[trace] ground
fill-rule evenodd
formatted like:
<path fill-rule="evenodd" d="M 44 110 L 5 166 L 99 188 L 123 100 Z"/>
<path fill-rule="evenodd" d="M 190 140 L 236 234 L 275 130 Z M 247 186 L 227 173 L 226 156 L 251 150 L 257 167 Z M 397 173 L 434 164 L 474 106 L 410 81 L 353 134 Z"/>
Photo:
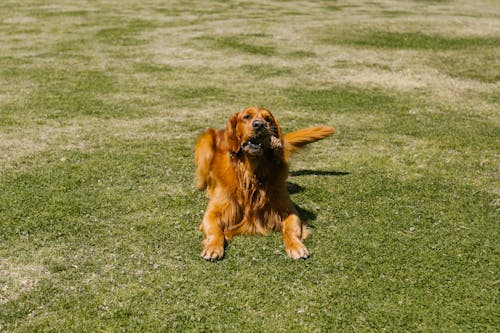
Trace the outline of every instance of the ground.
<path fill-rule="evenodd" d="M 499 143 L 500 11 L 497 1 L 79 1 L 4 1 L 0 13 L 0 291 L 0 332 L 56 331 L 222 331 L 226 332 L 429 331 L 497 331 L 500 324 L 498 301 L 499 282 Z M 193 146 L 197 136 L 208 127 L 223 128 L 230 115 L 252 104 L 267 107 L 280 121 L 285 132 L 320 123 L 336 127 L 337 133 L 294 156 L 288 188 L 313 233 L 306 243 L 312 254 L 309 260 L 293 261 L 286 256 L 280 235 L 235 238 L 227 247 L 225 260 L 211 264 L 200 259 L 202 235 L 197 230 L 207 198 L 194 188 Z"/>

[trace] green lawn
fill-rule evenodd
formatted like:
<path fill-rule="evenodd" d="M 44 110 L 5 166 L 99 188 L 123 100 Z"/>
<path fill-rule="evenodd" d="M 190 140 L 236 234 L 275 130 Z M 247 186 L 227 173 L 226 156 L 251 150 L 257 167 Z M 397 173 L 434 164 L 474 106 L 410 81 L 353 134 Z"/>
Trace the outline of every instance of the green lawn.
<path fill-rule="evenodd" d="M 0 16 L 0 332 L 156 332 L 160 331 L 273 332 L 389 331 L 394 332 L 495 332 L 499 331 L 500 245 L 499 240 L 500 166 L 500 8 L 497 1 L 101 1 L 2 1 Z M 233 113 L 253 104 L 269 108 L 287 131 L 317 124 L 336 126 L 336 135 L 313 145 L 293 158 L 289 185 L 292 197 L 314 232 L 306 244 L 312 254 L 309 260 L 293 261 L 286 256 L 280 235 L 235 238 L 227 247 L 225 260 L 212 264 L 200 258 L 202 236 L 198 231 L 207 197 L 194 189 L 193 145 L 199 133 L 208 127 L 222 128 Z"/>

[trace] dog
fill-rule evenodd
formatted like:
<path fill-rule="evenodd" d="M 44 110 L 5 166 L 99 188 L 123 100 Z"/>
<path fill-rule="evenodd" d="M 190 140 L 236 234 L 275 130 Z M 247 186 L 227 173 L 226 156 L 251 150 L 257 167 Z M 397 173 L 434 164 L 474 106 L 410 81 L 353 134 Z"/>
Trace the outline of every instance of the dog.
<path fill-rule="evenodd" d="M 282 233 L 285 249 L 288 256 L 294 259 L 309 258 L 309 251 L 302 242 L 310 233 L 301 220 L 289 194 L 286 181 L 288 176 L 288 158 L 296 151 L 306 145 L 320 140 L 333 134 L 335 129 L 327 126 L 318 126 L 299 130 L 283 135 L 281 127 L 275 117 L 266 109 L 259 107 L 249 107 L 233 115 L 223 130 L 209 129 L 200 135 L 195 145 L 196 187 L 201 190 L 206 190 L 208 201 L 205 213 L 199 228 L 204 235 L 202 257 L 209 261 L 215 261 L 223 258 L 226 243 L 237 235 L 266 234 L 274 231 Z"/>

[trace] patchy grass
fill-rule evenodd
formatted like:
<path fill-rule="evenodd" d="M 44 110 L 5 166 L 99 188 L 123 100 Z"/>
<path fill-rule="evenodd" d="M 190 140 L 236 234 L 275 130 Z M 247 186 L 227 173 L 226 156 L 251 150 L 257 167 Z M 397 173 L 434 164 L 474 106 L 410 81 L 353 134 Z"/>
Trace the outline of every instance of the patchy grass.
<path fill-rule="evenodd" d="M 218 37 L 204 37 L 200 39 L 207 40 L 211 42 L 214 48 L 223 50 L 227 50 L 256 55 L 265 56 L 269 56 L 275 54 L 275 47 L 271 46 L 261 45 L 257 44 L 257 42 L 248 41 L 249 36 L 222 36 Z"/>
<path fill-rule="evenodd" d="M 469 48 L 494 47 L 500 45 L 500 38 L 466 38 L 448 37 L 436 35 L 430 35 L 417 32 L 395 32 L 379 31 L 353 37 L 352 39 L 347 39 L 346 43 L 351 43 L 358 46 L 368 47 L 406 49 L 443 50 L 462 50 Z"/>
<path fill-rule="evenodd" d="M 267 64 L 257 64 L 259 65 L 251 64 L 241 65 L 241 67 L 245 72 L 254 76 L 258 79 L 263 79 L 273 77 L 277 77 L 289 75 L 293 74 L 293 69 L 288 67 L 279 67 Z"/>
<path fill-rule="evenodd" d="M 96 33 L 96 37 L 101 41 L 115 45 L 128 46 L 138 45 L 147 43 L 147 40 L 136 37 L 139 34 L 144 31 L 154 28 L 155 26 L 152 22 L 144 20 L 133 20 L 125 25 L 114 27 L 101 29 Z"/>
<path fill-rule="evenodd" d="M 494 84 L 500 82 L 500 64 L 496 53 L 498 50 L 494 48 L 488 49 L 481 48 L 477 52 L 464 50 L 457 54 L 443 54 L 430 61 L 430 65 L 443 71 L 450 76 Z"/>
<path fill-rule="evenodd" d="M 243 3 L 186 1 L 136 3 L 128 1 L 78 3 L 63 1 L 4 4 L 0 13 L 0 216 L 0 332 L 67 331 L 180 331 L 279 332 L 308 331 L 469 331 L 494 332 L 498 330 L 499 238 L 499 125 L 498 62 L 500 21 L 498 7 L 489 1 L 325 2 L 277 1 Z M 287 259 L 280 235 L 237 238 L 229 244 L 224 261 L 208 264 L 199 257 L 201 236 L 197 230 L 207 198 L 193 187 L 193 146 L 197 136 L 207 127 L 222 128 L 230 115 L 246 106 L 257 104 L 270 108 L 287 131 L 322 123 L 337 127 L 337 134 L 299 153 L 292 162 L 288 189 L 314 234 L 305 242 L 313 256 L 304 262 Z"/>

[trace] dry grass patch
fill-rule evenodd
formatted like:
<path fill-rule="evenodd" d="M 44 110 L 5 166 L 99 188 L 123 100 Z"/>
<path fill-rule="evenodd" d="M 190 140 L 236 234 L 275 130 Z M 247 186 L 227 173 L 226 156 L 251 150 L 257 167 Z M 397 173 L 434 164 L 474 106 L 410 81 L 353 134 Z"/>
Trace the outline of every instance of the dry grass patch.
<path fill-rule="evenodd" d="M 42 126 L 33 126 L 29 128 L 6 131 L 0 134 L 0 146 L 2 153 L 0 157 L 0 169 L 4 171 L 13 168 L 20 168 L 19 162 L 29 156 L 34 156 L 49 151 L 68 151 L 75 150 L 85 152 L 90 152 L 104 144 L 108 143 L 113 140 L 129 140 L 162 139 L 166 140 L 175 139 L 189 139 L 194 141 L 197 132 L 186 132 L 184 125 L 192 121 L 192 110 L 176 110 L 175 115 L 170 114 L 160 117 L 155 117 L 131 120 L 115 120 L 75 119 L 63 124 L 56 122 L 49 122 Z M 198 120 L 205 118 L 207 125 L 212 118 L 200 116 Z"/>
<path fill-rule="evenodd" d="M 31 264 L 23 265 L 4 258 L 0 260 L 0 305 L 15 300 L 23 294 L 28 292 L 34 289 L 43 278 L 50 278 L 50 274 L 44 266 Z"/>

